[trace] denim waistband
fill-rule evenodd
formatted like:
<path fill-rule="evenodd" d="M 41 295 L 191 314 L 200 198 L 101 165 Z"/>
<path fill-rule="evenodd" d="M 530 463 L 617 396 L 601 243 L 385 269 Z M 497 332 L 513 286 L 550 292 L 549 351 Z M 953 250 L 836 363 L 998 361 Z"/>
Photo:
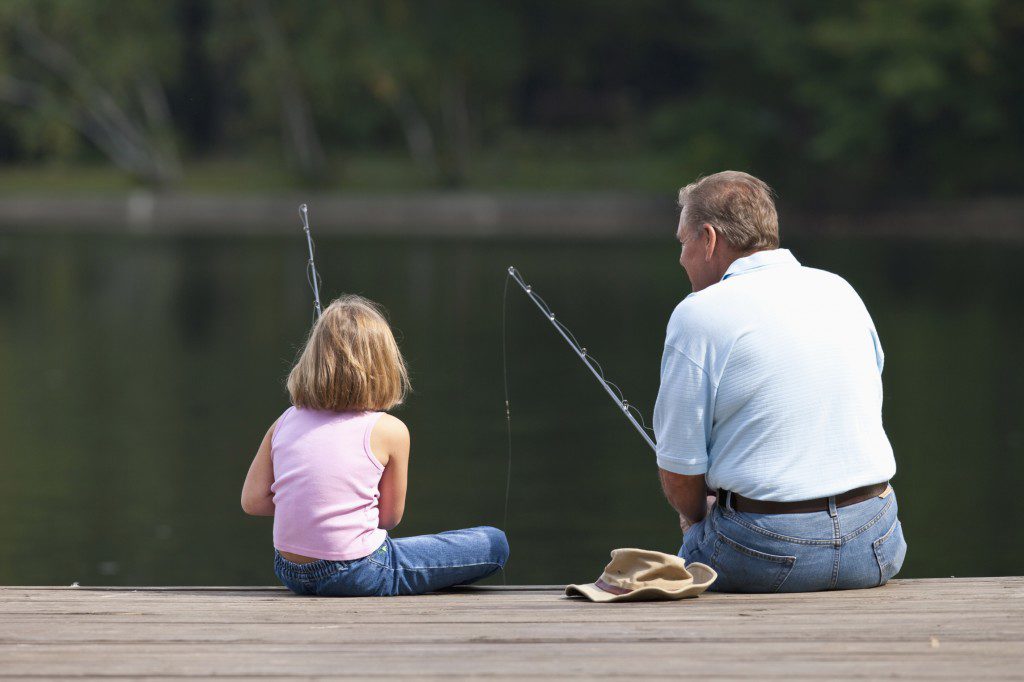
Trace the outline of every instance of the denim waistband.
<path fill-rule="evenodd" d="M 337 571 L 338 564 L 343 564 L 349 562 L 326 560 L 320 559 L 309 563 L 301 564 L 296 563 L 286 560 L 275 548 L 275 562 L 280 570 L 296 578 L 302 579 L 317 580 L 322 579 Z"/>

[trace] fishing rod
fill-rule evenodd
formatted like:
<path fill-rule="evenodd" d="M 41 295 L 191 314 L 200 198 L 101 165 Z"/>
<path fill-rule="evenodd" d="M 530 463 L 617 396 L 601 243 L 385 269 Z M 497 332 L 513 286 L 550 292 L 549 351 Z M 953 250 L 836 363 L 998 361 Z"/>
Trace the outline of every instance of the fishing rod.
<path fill-rule="evenodd" d="M 317 320 L 321 317 L 322 313 L 319 291 L 319 283 L 320 279 L 315 266 L 314 257 L 314 248 L 308 218 L 308 205 L 304 203 L 299 206 L 299 212 L 308 245 L 309 259 L 307 265 L 307 278 L 313 291 L 314 297 L 314 306 Z"/>
<path fill-rule="evenodd" d="M 588 352 L 586 348 L 581 346 L 568 328 L 556 319 L 555 315 L 543 299 L 533 291 L 532 287 L 526 283 L 519 272 L 514 266 L 509 266 L 507 275 L 517 283 L 543 314 L 586 366 L 652 450 L 656 451 L 656 444 L 643 421 L 642 414 L 623 397 L 620 388 L 606 379 L 600 364 Z"/>

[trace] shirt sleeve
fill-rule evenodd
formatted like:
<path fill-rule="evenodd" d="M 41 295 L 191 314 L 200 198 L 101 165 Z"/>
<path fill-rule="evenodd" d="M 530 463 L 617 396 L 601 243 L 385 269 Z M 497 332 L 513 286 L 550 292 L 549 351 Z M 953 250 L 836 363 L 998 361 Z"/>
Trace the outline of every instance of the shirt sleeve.
<path fill-rule="evenodd" d="M 655 407 L 653 420 L 657 447 L 657 463 L 660 468 L 677 474 L 696 475 L 706 473 L 708 469 L 708 447 L 713 419 L 715 397 L 717 390 L 705 370 L 673 346 L 666 344 L 661 367 L 661 383 Z"/>

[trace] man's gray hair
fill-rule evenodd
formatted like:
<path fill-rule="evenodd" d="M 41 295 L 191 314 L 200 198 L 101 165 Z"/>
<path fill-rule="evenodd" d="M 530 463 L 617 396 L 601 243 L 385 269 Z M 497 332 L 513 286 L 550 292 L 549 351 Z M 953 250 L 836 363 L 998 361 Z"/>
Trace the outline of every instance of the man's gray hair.
<path fill-rule="evenodd" d="M 779 248 L 778 218 L 773 199 L 773 191 L 766 183 L 746 173 L 735 171 L 723 171 L 700 179 L 680 189 L 678 197 L 679 207 L 684 214 L 687 227 L 692 230 L 696 230 L 705 223 L 711 224 L 723 239 L 737 251 L 748 252 Z"/>

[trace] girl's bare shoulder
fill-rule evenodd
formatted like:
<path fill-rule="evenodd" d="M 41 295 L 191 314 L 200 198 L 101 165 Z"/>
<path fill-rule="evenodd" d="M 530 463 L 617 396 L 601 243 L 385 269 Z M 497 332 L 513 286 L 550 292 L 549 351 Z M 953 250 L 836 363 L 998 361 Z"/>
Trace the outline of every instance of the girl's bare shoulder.
<path fill-rule="evenodd" d="M 377 421 L 373 428 L 371 436 L 371 447 L 375 453 L 387 453 L 385 458 L 379 457 L 385 464 L 393 456 L 408 456 L 410 437 L 409 430 L 402 420 L 385 412 Z"/>
<path fill-rule="evenodd" d="M 381 434 L 399 439 L 409 440 L 409 430 L 402 420 L 388 413 L 383 413 L 376 423 L 375 431 L 379 430 Z"/>

